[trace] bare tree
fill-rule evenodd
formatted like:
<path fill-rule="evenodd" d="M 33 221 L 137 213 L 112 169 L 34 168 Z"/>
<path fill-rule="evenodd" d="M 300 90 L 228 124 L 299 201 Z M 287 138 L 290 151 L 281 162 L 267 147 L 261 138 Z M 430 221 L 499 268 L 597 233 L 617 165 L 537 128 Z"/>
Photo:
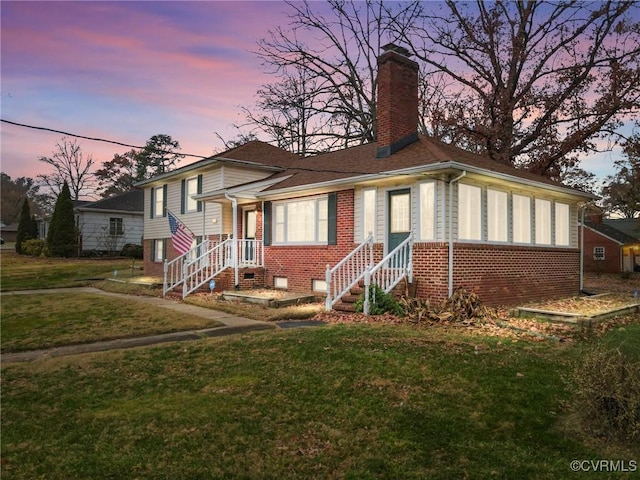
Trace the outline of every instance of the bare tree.
<path fill-rule="evenodd" d="M 597 151 L 597 139 L 614 135 L 622 120 L 638 112 L 640 96 L 640 34 L 637 5 L 631 1 L 578 2 L 569 0 L 555 2 L 529 1 L 508 2 L 504 1 L 463 3 L 448 0 L 434 4 L 415 4 L 411 14 L 394 18 L 390 25 L 399 40 L 407 44 L 429 72 L 443 75 L 446 80 L 445 91 L 457 96 L 455 102 L 443 108 L 455 121 L 456 134 L 474 143 L 485 153 L 498 162 L 515 164 L 550 177 L 559 178 L 563 170 L 578 165 L 577 154 Z M 459 110 L 462 104 L 465 110 L 462 116 Z"/>
<path fill-rule="evenodd" d="M 613 146 L 620 141 L 618 131 L 623 122 L 638 114 L 640 103 L 640 29 L 637 21 L 639 8 L 633 1 L 578 2 L 573 0 L 463 3 L 452 0 L 441 2 L 352 2 L 329 0 L 329 14 L 323 4 L 308 2 L 287 2 L 291 12 L 289 27 L 272 30 L 269 37 L 260 41 L 258 53 L 266 70 L 278 76 L 279 81 L 261 88 L 262 111 L 244 110 L 249 124 L 262 128 L 272 140 L 287 129 L 289 119 L 280 103 L 269 100 L 283 91 L 300 95 L 287 81 L 297 69 L 307 71 L 308 100 L 318 126 L 313 135 L 325 133 L 327 149 L 375 141 L 377 62 L 380 46 L 391 41 L 408 46 L 421 65 L 420 108 L 420 131 L 466 149 L 487 155 L 499 162 L 515 165 L 560 180 L 566 171 L 579 167 L 579 156 Z M 598 145 L 604 137 L 608 140 L 607 147 Z M 293 103 L 284 106 L 290 112 Z"/>
<path fill-rule="evenodd" d="M 52 173 L 36 175 L 40 185 L 50 188 L 54 196 L 58 196 L 62 190 L 63 185 L 66 181 L 69 187 L 72 199 L 76 200 L 81 196 L 86 195 L 93 196 L 94 192 L 95 182 L 94 176 L 91 170 L 94 164 L 94 161 L 91 155 L 85 156 L 78 141 L 74 139 L 70 140 L 63 136 L 61 141 L 56 144 L 56 148 L 51 157 L 39 157 L 38 160 L 54 168 Z"/>
<path fill-rule="evenodd" d="M 616 214 L 628 218 L 637 218 L 640 214 L 640 135 L 637 134 L 626 140 L 623 146 L 624 158 L 614 161 L 617 170 L 614 175 L 607 177 L 607 182 L 602 190 L 603 200 L 603 206 L 607 212 Z"/>

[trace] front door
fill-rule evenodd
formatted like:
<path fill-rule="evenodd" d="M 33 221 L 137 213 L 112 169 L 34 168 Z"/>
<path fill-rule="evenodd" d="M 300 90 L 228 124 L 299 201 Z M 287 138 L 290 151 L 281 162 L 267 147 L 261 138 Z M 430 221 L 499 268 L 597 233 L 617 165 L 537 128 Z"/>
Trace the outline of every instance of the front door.
<path fill-rule="evenodd" d="M 253 264 L 256 262 L 256 248 L 255 244 L 256 232 L 256 224 L 257 214 L 256 210 L 244 210 L 244 220 L 243 218 L 244 232 L 242 246 L 242 259 L 244 263 Z"/>
<path fill-rule="evenodd" d="M 411 227 L 411 206 L 410 189 L 403 189 L 388 192 L 388 239 L 387 252 L 391 252 L 395 248 L 410 235 Z"/>

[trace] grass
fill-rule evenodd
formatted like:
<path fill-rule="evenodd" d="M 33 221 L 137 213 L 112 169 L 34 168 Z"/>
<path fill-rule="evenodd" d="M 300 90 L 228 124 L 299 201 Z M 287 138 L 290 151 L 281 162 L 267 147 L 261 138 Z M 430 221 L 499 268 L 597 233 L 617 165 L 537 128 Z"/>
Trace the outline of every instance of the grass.
<path fill-rule="evenodd" d="M 222 324 L 211 320 L 151 306 L 134 300 L 116 299 L 100 295 L 74 292 L 67 294 L 2 295 L 2 313 L 0 321 L 3 353 L 48 348 L 64 345 L 84 343 L 127 337 L 140 336 L 194 329 L 210 328 Z"/>
<path fill-rule="evenodd" d="M 54 359 L 2 368 L 2 474 L 4 479 L 129 478 L 428 478 L 432 479 L 483 478 L 591 478 L 592 474 L 573 473 L 568 465 L 572 459 L 638 459 L 638 447 L 591 445 L 565 431 L 563 406 L 570 398 L 561 374 L 575 359 L 575 349 L 554 343 L 464 336 L 460 333 L 403 326 L 335 325 L 327 327 L 266 332 L 157 347 Z"/>
<path fill-rule="evenodd" d="M 120 277 L 131 275 L 132 259 L 101 259 L 71 258 L 67 259 L 42 257 L 32 257 L 19 255 L 14 252 L 3 250 L 0 255 L 1 266 L 0 279 L 0 291 L 9 291 L 60 287 L 75 287 L 89 285 L 97 279 L 104 279 L 112 276 L 115 269 Z"/>

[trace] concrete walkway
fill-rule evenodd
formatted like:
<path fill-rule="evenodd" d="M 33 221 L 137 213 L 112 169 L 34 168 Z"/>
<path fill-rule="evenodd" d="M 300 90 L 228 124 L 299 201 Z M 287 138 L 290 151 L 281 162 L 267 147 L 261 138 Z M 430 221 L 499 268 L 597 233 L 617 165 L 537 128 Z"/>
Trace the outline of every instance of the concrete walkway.
<path fill-rule="evenodd" d="M 3 292 L 1 296 L 18 295 L 30 295 L 60 293 L 88 293 L 114 297 L 149 304 L 159 308 L 163 308 L 217 321 L 224 325 L 208 329 L 169 333 L 143 337 L 128 338 L 84 344 L 59 347 L 45 350 L 38 350 L 23 352 L 3 354 L 0 358 L 2 364 L 8 363 L 23 362 L 44 358 L 143 346 L 170 342 L 192 340 L 244 332 L 280 328 L 279 324 L 254 320 L 206 308 L 186 304 L 178 301 L 156 297 L 138 296 L 109 292 L 90 287 L 81 287 L 77 288 L 65 288 L 8 292 Z"/>

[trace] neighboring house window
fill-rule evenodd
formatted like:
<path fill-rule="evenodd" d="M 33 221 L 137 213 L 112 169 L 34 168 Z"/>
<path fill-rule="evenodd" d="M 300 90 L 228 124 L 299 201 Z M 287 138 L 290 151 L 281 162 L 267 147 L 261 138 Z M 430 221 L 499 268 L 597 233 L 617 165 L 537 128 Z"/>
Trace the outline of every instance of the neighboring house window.
<path fill-rule="evenodd" d="M 435 240 L 435 182 L 419 183 L 419 191 L 420 211 L 419 215 L 420 227 L 420 240 Z"/>
<path fill-rule="evenodd" d="M 551 245 L 551 202 L 547 200 L 537 199 L 535 201 L 535 243 L 538 244 Z"/>
<path fill-rule="evenodd" d="M 460 183 L 458 187 L 458 239 L 465 240 L 482 240 L 482 189 L 479 187 Z"/>
<path fill-rule="evenodd" d="M 274 243 L 328 243 L 328 200 L 326 196 L 318 198 L 274 203 Z"/>
<path fill-rule="evenodd" d="M 366 239 L 371 232 L 375 240 L 376 234 L 376 201 L 377 203 L 376 194 L 376 188 L 366 189 L 363 192 L 363 234 L 362 238 Z"/>
<path fill-rule="evenodd" d="M 166 209 L 167 185 L 162 185 L 164 186 L 156 187 L 151 189 L 151 218 L 162 217 L 166 217 Z"/>
<path fill-rule="evenodd" d="M 515 194 L 512 197 L 513 240 L 514 243 L 531 243 L 531 198 Z"/>
<path fill-rule="evenodd" d="M 555 245 L 562 246 L 569 246 L 570 242 L 569 235 L 570 227 L 569 229 L 570 219 L 569 205 L 562 203 L 555 203 Z"/>
<path fill-rule="evenodd" d="M 110 236 L 120 236 L 124 234 L 123 223 L 123 218 L 119 218 L 111 217 L 110 220 L 110 225 L 109 230 Z"/>
<path fill-rule="evenodd" d="M 489 189 L 487 189 L 487 237 L 489 241 L 504 242 L 508 242 L 508 212 L 507 208 L 508 196 L 506 192 Z"/>
<path fill-rule="evenodd" d="M 605 247 L 594 247 L 593 252 L 593 256 L 594 260 L 598 261 L 602 261 L 605 260 Z"/>
<path fill-rule="evenodd" d="M 154 239 L 153 242 L 153 249 L 152 254 L 154 262 L 163 262 L 166 256 L 165 251 L 166 244 L 164 239 Z"/>
<path fill-rule="evenodd" d="M 182 180 L 182 184 L 181 188 L 182 194 L 181 213 L 191 213 L 201 211 L 201 202 L 191 198 L 195 195 L 202 193 L 202 175 L 192 177 Z"/>

